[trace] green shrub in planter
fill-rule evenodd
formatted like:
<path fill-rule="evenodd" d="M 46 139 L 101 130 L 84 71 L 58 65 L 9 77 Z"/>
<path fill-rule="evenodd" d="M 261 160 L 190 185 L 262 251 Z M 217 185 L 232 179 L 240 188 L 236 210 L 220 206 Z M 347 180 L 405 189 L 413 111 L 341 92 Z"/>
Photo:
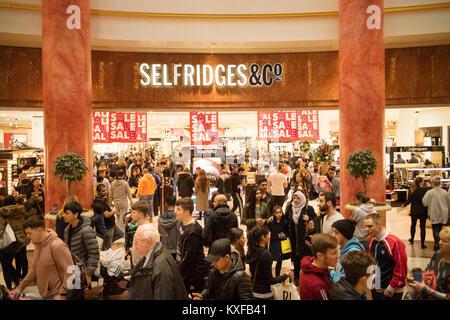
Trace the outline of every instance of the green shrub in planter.
<path fill-rule="evenodd" d="M 65 180 L 67 183 L 67 187 L 68 195 L 72 195 L 71 186 L 72 183 L 78 180 L 82 180 L 87 173 L 88 169 L 85 165 L 85 159 L 74 153 L 70 152 L 57 157 L 55 161 L 55 169 L 54 174 L 60 177 L 61 181 Z"/>
<path fill-rule="evenodd" d="M 373 153 L 369 149 L 357 151 L 349 155 L 348 159 L 346 163 L 346 167 L 350 173 L 356 180 L 361 177 L 363 181 L 364 191 L 367 195 L 366 179 L 371 175 L 373 175 L 377 166 L 377 161 Z"/>

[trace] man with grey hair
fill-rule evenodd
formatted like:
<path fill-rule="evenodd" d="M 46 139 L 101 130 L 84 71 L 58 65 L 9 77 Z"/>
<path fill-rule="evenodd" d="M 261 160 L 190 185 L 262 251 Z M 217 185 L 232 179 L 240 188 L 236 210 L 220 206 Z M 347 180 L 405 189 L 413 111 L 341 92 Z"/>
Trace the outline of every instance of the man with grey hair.
<path fill-rule="evenodd" d="M 159 232 L 150 224 L 146 224 L 138 227 L 133 240 L 133 245 L 141 256 L 143 257 L 131 272 L 129 300 L 187 300 L 187 294 L 184 283 L 179 270 L 171 254 L 161 243 Z"/>
<path fill-rule="evenodd" d="M 441 181 L 441 176 L 433 176 L 431 180 L 432 185 L 433 189 L 427 191 L 425 195 L 422 200 L 424 206 L 428 208 L 428 215 L 430 219 L 432 226 L 434 242 L 434 249 L 435 251 L 439 249 L 439 233 L 442 229 L 443 225 L 447 224 L 450 207 L 450 201 L 449 194 L 445 190 L 440 187 Z"/>

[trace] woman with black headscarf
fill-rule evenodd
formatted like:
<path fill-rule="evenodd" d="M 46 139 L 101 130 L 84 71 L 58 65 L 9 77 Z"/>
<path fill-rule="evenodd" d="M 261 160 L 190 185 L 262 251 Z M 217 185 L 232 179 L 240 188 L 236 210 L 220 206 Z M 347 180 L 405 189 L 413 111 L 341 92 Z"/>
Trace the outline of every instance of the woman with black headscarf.
<path fill-rule="evenodd" d="M 294 277 L 296 285 L 298 284 L 300 269 L 300 261 L 305 256 L 311 255 L 311 251 L 305 242 L 305 237 L 307 234 L 307 225 L 316 218 L 317 215 L 312 207 L 308 205 L 305 195 L 300 191 L 296 191 L 286 209 L 286 215 L 289 220 L 289 237 L 291 244 L 292 251 L 291 254 L 291 260 L 294 264 Z"/>

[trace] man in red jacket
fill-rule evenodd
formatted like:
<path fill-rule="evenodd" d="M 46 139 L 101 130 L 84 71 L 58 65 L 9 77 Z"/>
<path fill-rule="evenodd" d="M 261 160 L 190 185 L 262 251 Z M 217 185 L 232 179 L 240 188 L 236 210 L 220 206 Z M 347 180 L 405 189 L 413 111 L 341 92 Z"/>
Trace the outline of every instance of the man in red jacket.
<path fill-rule="evenodd" d="M 366 232 L 370 235 L 369 246 L 369 253 L 374 257 L 377 262 L 375 272 L 375 287 L 372 291 L 373 300 L 401 300 L 403 295 L 403 287 L 404 289 L 407 273 L 407 257 L 404 243 L 397 237 L 389 233 L 383 226 L 383 221 L 381 216 L 376 213 L 366 215 L 364 223 Z"/>
<path fill-rule="evenodd" d="M 329 268 L 335 268 L 339 258 L 338 243 L 336 239 L 330 235 L 321 233 L 322 234 L 317 234 L 312 237 L 312 251 L 313 257 L 305 256 L 301 262 L 301 270 L 299 287 L 300 299 L 303 300 L 328 300 L 328 293 L 331 289 L 331 284 L 329 276 Z"/>

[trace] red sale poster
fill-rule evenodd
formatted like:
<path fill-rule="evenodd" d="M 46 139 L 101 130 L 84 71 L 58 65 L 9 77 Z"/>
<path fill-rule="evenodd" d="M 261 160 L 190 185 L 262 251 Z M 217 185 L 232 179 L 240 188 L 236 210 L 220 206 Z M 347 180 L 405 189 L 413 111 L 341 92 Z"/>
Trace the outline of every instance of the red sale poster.
<path fill-rule="evenodd" d="M 93 115 L 93 143 L 103 143 L 122 142 L 127 143 L 146 142 L 147 138 L 147 114 L 144 112 L 95 112 Z"/>
<path fill-rule="evenodd" d="M 93 127 L 93 142 L 96 143 L 106 143 L 110 142 L 109 139 L 109 112 L 94 112 L 93 115 L 93 119 L 92 123 Z"/>
<path fill-rule="evenodd" d="M 319 119 L 318 110 L 305 110 L 303 111 L 297 111 L 298 119 L 298 140 L 319 140 Z"/>
<path fill-rule="evenodd" d="M 190 112 L 190 127 L 191 141 L 191 145 L 218 145 L 218 112 Z"/>
<path fill-rule="evenodd" d="M 306 111 L 258 111 L 258 139 L 261 140 L 287 141 L 304 140 L 315 140 L 319 139 L 318 118 L 318 114 L 317 110 L 308 110 Z"/>

